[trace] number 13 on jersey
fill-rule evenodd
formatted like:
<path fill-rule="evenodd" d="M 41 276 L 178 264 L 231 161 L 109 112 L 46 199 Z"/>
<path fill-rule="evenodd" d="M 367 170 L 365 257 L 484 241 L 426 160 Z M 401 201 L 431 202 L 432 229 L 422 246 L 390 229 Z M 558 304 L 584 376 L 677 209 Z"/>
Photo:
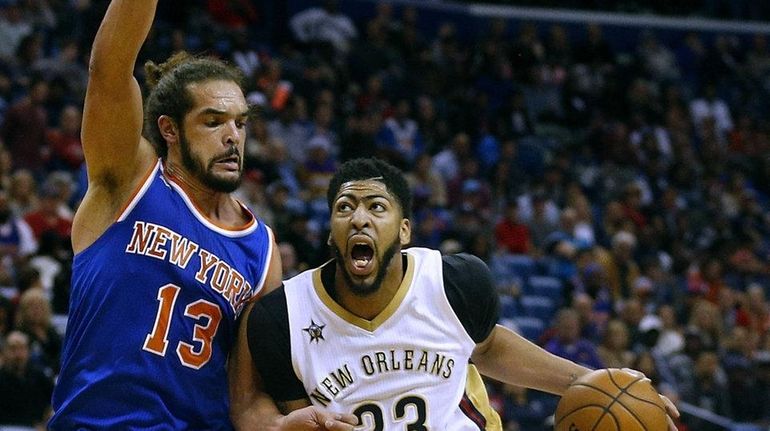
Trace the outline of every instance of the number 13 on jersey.
<path fill-rule="evenodd" d="M 222 317 L 222 313 L 218 305 L 202 299 L 189 303 L 185 308 L 184 316 L 194 319 L 199 322 L 205 318 L 205 324 L 195 323 L 192 339 L 198 346 L 180 340 L 177 345 L 176 350 L 177 355 L 184 366 L 195 369 L 200 369 L 210 360 L 212 353 L 212 343 Z M 152 331 L 147 336 L 143 346 L 143 350 L 165 357 L 169 341 L 168 339 L 170 324 L 174 316 L 174 307 L 181 287 L 171 284 L 167 284 L 159 289 L 157 297 L 159 305 Z"/>

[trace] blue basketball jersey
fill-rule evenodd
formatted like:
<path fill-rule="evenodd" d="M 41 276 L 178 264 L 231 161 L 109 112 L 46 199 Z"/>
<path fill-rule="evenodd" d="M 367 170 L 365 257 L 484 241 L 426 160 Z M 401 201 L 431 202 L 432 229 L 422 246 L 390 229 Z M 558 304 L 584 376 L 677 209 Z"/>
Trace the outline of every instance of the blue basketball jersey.
<path fill-rule="evenodd" d="M 235 338 L 235 319 L 246 303 L 262 290 L 273 247 L 272 234 L 268 227 L 253 217 L 249 224 L 237 230 L 223 229 L 204 217 L 180 187 L 164 173 L 160 161 L 115 223 L 90 246 L 76 255 L 74 261 L 68 326 L 63 347 L 61 372 L 53 396 L 54 414 L 49 424 L 50 428 L 60 430 L 91 429 L 229 429 L 226 359 Z"/>

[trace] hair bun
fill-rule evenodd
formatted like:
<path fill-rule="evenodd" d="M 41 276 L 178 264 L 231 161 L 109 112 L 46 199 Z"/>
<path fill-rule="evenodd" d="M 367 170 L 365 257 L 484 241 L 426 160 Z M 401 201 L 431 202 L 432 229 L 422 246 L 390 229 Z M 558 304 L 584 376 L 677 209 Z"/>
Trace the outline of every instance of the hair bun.
<path fill-rule="evenodd" d="M 192 57 L 190 54 L 184 51 L 179 51 L 167 59 L 164 63 L 158 64 L 152 61 L 147 61 L 144 66 L 144 69 L 146 77 L 146 82 L 150 89 L 154 88 L 163 77 L 170 71 L 180 64 L 183 63 Z"/>

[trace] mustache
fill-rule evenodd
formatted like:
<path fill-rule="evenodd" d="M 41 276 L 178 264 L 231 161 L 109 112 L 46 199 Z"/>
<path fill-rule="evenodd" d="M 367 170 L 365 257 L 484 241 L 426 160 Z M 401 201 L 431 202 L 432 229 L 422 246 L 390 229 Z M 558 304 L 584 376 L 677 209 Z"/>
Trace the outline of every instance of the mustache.
<path fill-rule="evenodd" d="M 240 152 L 237 147 L 233 146 L 232 146 L 223 154 L 222 154 L 215 159 L 219 160 L 231 157 L 232 156 L 237 156 L 240 160 Z"/>

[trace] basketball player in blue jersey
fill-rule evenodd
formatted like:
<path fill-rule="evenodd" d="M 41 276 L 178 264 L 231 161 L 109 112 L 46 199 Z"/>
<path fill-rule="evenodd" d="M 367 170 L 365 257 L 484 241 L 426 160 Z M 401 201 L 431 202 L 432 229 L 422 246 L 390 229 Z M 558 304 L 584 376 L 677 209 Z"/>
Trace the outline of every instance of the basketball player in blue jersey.
<path fill-rule="evenodd" d="M 280 264 L 270 229 L 230 195 L 241 182 L 243 147 L 249 110 L 240 87 L 240 72 L 216 60 L 177 55 L 161 65 L 147 64 L 146 71 L 151 88 L 144 112 L 140 88 L 132 74 L 138 52 L 151 26 L 158 0 L 113 0 L 109 6 L 93 45 L 82 135 L 90 186 L 75 216 L 71 240 L 75 254 L 68 325 L 63 350 L 61 372 L 53 396 L 54 413 L 48 427 L 55 430 L 100 429 L 224 430 L 236 426 L 254 429 L 349 429 L 354 418 L 328 414 L 313 408 L 283 417 L 269 398 L 255 390 L 248 415 L 230 417 L 226 362 L 235 338 L 235 318 L 259 295 L 281 283 Z M 144 117 L 147 140 L 142 136 Z"/>
<path fill-rule="evenodd" d="M 401 249 L 410 242 L 410 192 L 403 175 L 395 168 L 377 159 L 359 159 L 344 163 L 329 184 L 328 201 L 331 213 L 329 244 L 335 257 L 332 261 L 294 277 L 256 303 L 245 320 L 246 335 L 239 339 L 250 356 L 238 356 L 238 367 L 253 367 L 255 375 L 261 375 L 266 389 L 284 413 L 311 405 L 357 415 L 364 430 L 501 430 L 500 419 L 490 406 L 479 373 L 501 381 L 561 395 L 573 381 L 590 370 L 551 354 L 498 324 L 498 302 L 490 272 L 482 260 L 467 254 L 442 256 L 438 251 L 422 248 Z M 232 393 L 248 394 L 247 383 L 231 376 Z M 665 398 L 670 414 L 679 416 L 674 406 Z"/>

